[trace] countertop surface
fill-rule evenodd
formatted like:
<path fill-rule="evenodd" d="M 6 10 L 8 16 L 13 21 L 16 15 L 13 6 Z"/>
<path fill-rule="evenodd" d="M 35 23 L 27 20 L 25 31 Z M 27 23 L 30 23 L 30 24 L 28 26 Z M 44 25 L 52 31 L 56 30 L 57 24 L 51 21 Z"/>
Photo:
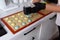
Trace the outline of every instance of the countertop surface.
<path fill-rule="evenodd" d="M 28 27 L 24 29 L 23 30 L 18 32 L 19 33 L 13 34 L 12 33 L 6 26 L 5 24 L 4 26 L 4 27 L 8 33 L 5 35 L 1 37 L 0 36 L 0 40 L 8 40 L 20 34 L 21 34 L 30 27 L 34 26 L 32 27 L 39 25 L 45 21 L 50 19 L 49 18 L 53 17 L 56 13 L 52 12 L 51 14 L 50 11 L 39 11 L 44 14 L 41 14 L 45 16 L 36 22 L 32 24 Z M 23 10 L 23 8 L 18 8 L 14 9 L 7 11 L 0 10 L 0 18 L 3 18 L 4 17 L 12 14 Z M 0 23 L 4 24 L 3 22 Z M 48 15 L 48 13 L 49 13 L 49 14 Z M 1 20 L 0 19 L 0 21 L 1 21 Z"/>

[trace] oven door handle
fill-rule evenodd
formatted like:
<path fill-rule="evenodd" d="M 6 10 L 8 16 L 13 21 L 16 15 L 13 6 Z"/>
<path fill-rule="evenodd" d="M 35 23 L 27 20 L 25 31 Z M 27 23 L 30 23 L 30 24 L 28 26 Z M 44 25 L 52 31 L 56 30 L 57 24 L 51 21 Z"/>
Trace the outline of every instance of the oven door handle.
<path fill-rule="evenodd" d="M 35 26 L 33 29 L 23 34 L 26 35 L 28 34 L 37 28 Z"/>

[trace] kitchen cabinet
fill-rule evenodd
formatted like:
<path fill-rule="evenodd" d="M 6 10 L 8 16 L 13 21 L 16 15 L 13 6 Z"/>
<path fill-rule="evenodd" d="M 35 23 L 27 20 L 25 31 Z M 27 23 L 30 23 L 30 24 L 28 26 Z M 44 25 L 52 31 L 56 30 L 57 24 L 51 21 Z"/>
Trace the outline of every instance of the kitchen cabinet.
<path fill-rule="evenodd" d="M 45 22 L 41 24 L 40 29 L 40 40 L 47 40 L 51 39 L 53 35 L 56 35 L 54 34 L 59 35 L 57 34 L 56 34 L 58 31 L 57 25 L 55 23 L 55 19 L 57 18 L 51 18 L 45 21 Z"/>
<path fill-rule="evenodd" d="M 40 25 L 36 26 L 35 26 L 31 28 L 29 28 L 22 33 L 23 34 L 18 35 L 15 37 L 14 37 L 11 39 L 9 40 L 38 40 L 39 38 L 39 37 Z M 28 31 L 28 29 L 29 29 L 29 30 Z"/>

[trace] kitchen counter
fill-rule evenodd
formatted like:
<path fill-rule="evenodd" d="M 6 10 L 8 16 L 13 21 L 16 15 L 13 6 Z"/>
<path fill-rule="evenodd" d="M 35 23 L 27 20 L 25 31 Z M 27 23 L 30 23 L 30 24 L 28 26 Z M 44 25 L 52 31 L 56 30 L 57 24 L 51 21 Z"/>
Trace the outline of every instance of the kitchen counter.
<path fill-rule="evenodd" d="M 3 24 L 5 29 L 6 29 L 7 33 L 7 34 L 1 37 L 0 36 L 0 40 L 8 40 L 12 38 L 18 36 L 16 35 L 20 35 L 22 37 L 24 32 L 26 32 L 24 31 L 29 29 L 30 30 L 32 28 L 37 26 L 38 25 L 39 25 L 45 21 L 51 18 L 55 15 L 57 14 L 52 12 L 53 13 L 51 13 L 47 11 L 48 12 L 44 11 L 40 11 L 39 14 L 40 12 L 44 14 L 41 14 L 45 16 L 43 17 L 39 20 L 32 24 L 28 27 L 22 30 L 15 34 L 12 33 L 1 20 L 0 20 L 2 24 Z M 2 18 L 8 15 L 11 15 L 12 14 L 23 10 L 23 8 L 17 8 L 12 10 L 6 11 L 0 10 L 0 18 Z M 49 13 L 49 14 L 48 15 L 48 13 Z"/>

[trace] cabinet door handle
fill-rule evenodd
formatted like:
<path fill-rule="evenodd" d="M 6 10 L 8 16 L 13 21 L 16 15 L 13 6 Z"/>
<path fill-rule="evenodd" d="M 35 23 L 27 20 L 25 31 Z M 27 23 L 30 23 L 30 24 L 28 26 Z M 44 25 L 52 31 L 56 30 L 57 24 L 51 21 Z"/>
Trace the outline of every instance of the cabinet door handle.
<path fill-rule="evenodd" d="M 34 38 L 36 37 L 32 37 L 32 40 L 36 39 Z"/>
<path fill-rule="evenodd" d="M 23 34 L 26 35 L 28 34 L 37 28 L 35 26 L 33 29 Z"/>
<path fill-rule="evenodd" d="M 53 17 L 49 18 L 51 20 L 55 18 L 56 16 L 55 14 Z"/>

